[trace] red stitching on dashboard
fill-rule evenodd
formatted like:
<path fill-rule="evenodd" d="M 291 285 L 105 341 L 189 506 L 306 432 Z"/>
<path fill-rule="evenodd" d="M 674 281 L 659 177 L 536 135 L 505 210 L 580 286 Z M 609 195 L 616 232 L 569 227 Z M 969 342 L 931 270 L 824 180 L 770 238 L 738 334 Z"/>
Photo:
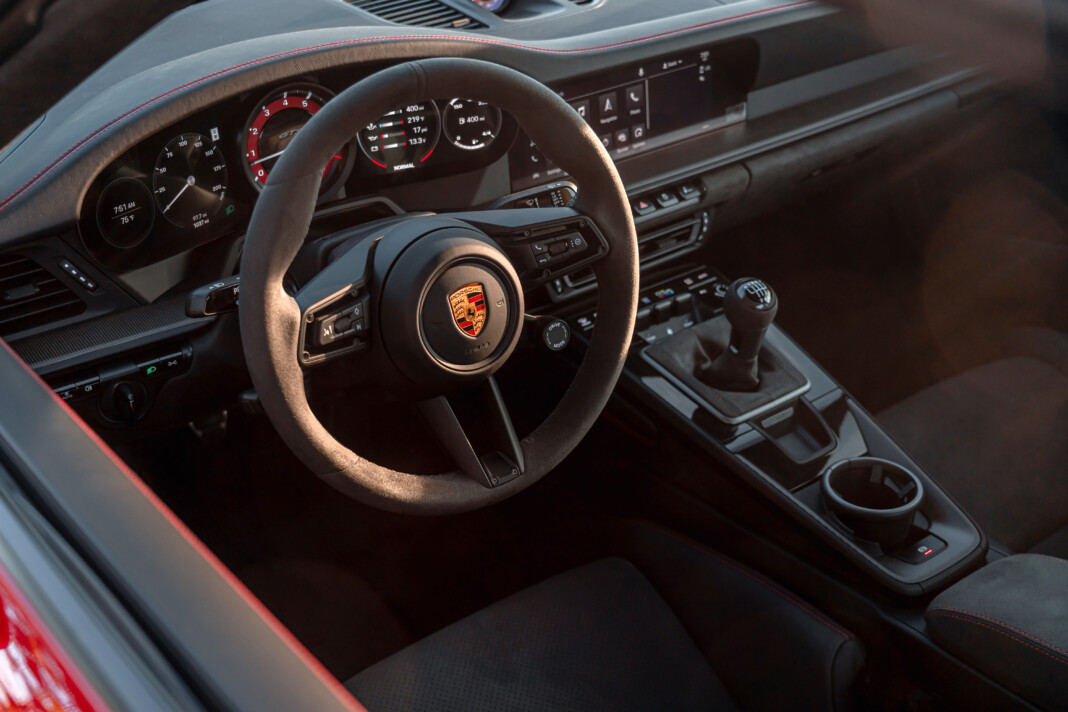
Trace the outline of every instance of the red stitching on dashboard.
<path fill-rule="evenodd" d="M 426 40 L 506 46 L 549 54 L 579 54 L 624 47 L 695 31 L 730 22 L 774 13 L 793 8 L 814 4 L 813 0 L 800 0 L 795 2 L 708 21 L 685 27 L 636 37 L 631 39 L 591 46 L 586 48 L 558 49 L 545 48 L 482 37 L 450 37 L 432 34 L 396 36 L 382 36 L 342 40 L 299 48 L 262 57 L 225 68 L 178 86 L 128 110 L 98 128 L 73 145 L 11 194 L 0 202 L 0 212 L 6 209 L 30 188 L 90 141 L 97 137 L 122 120 L 160 101 L 211 79 L 258 64 L 291 56 L 322 50 L 375 42 Z"/>
<path fill-rule="evenodd" d="M 1 338 L 0 344 L 52 397 L 83 432 L 113 463 L 128 480 L 159 512 L 164 518 L 264 622 L 334 695 L 345 707 L 354 712 L 368 712 L 363 706 L 275 616 L 185 524 L 111 449 L 81 418 L 66 402 L 62 400 L 32 368 Z"/>

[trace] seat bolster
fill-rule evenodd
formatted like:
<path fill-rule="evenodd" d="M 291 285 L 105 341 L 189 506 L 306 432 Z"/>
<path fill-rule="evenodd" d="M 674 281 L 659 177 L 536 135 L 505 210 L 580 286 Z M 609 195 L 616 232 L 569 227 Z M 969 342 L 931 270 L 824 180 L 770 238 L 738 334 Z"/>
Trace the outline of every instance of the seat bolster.
<path fill-rule="evenodd" d="M 740 707 L 752 711 L 792 709 L 825 710 L 849 709 L 866 655 L 862 644 L 850 631 L 791 592 L 745 566 L 664 528 L 644 522 L 631 522 L 624 533 L 623 553 L 641 569 L 685 626 Z"/>
<path fill-rule="evenodd" d="M 370 712 L 379 710 L 485 712 L 636 710 L 736 710 L 728 694 L 674 614 L 634 565 L 621 559 L 603 559 L 554 577 L 496 603 L 420 641 L 355 676 L 345 685 Z"/>

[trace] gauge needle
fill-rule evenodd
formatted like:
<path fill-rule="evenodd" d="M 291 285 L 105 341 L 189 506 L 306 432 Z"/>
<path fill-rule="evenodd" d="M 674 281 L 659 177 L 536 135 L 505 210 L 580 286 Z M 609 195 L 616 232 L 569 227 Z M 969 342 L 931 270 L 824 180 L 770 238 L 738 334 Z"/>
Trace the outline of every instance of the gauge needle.
<path fill-rule="evenodd" d="M 162 211 L 165 214 L 181 196 L 188 188 L 195 184 L 195 177 L 191 175 L 187 177 L 185 185 L 181 189 Z"/>
<path fill-rule="evenodd" d="M 267 156 L 261 158 L 257 160 L 250 163 L 251 166 L 254 166 L 264 161 L 272 159 L 277 157 L 283 154 L 285 149 L 282 150 Z"/>

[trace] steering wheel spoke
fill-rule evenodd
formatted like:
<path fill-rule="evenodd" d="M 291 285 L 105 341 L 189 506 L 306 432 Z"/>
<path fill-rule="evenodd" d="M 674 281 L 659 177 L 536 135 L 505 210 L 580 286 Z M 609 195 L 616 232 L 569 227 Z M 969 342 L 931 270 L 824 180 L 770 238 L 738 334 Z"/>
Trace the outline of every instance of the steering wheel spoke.
<path fill-rule="evenodd" d="M 373 254 L 374 240 L 362 240 L 340 254 L 298 291 L 295 297 L 301 316 L 301 328 L 299 338 L 299 361 L 304 368 L 314 367 L 341 355 L 366 348 L 369 344 L 370 322 L 372 313 L 368 285 L 370 281 L 370 261 Z"/>
<path fill-rule="evenodd" d="M 486 382 L 463 398 L 463 403 L 455 403 L 442 395 L 419 403 L 419 409 L 460 470 L 470 478 L 488 488 L 493 488 L 519 477 L 525 468 L 523 453 L 508 411 L 495 380 L 491 376 Z M 466 415 L 466 428 L 457 410 Z"/>
<path fill-rule="evenodd" d="M 444 215 L 467 223 L 494 239 L 510 259 L 524 286 L 528 289 L 600 260 L 608 255 L 609 243 L 593 219 L 572 207 L 555 207 L 551 208 L 515 208 L 452 213 Z"/>
<path fill-rule="evenodd" d="M 557 94 L 525 75 L 497 64 L 468 59 L 434 58 L 393 66 L 364 79 L 335 97 L 303 127 L 277 162 L 256 203 L 242 255 L 241 333 L 248 369 L 269 419 L 296 455 L 323 481 L 368 504 L 393 511 L 436 515 L 473 510 L 513 496 L 546 475 L 576 446 L 607 402 L 623 367 L 635 320 L 638 284 L 637 240 L 627 196 L 609 155 L 583 118 Z M 560 166 L 582 188 L 571 207 L 516 207 L 515 196 L 500 209 L 461 213 L 398 216 L 396 221 L 307 243 L 325 163 L 360 127 L 407 103 L 461 95 L 492 104 L 514 118 L 550 161 Z M 520 442 L 493 378 L 522 340 L 527 289 L 596 262 L 598 325 L 572 383 L 552 412 Z M 326 429 L 309 402 L 306 367 L 355 349 L 367 349 L 367 368 L 353 368 L 338 358 L 338 372 L 359 372 L 395 398 L 422 403 L 422 410 L 459 467 L 434 476 L 398 471 L 363 458 Z M 364 337 L 347 331 L 362 318 Z M 303 287 L 295 296 L 286 288 L 291 279 Z M 551 197 L 554 206 L 571 202 Z M 339 341 L 337 319 L 345 328 Z"/>

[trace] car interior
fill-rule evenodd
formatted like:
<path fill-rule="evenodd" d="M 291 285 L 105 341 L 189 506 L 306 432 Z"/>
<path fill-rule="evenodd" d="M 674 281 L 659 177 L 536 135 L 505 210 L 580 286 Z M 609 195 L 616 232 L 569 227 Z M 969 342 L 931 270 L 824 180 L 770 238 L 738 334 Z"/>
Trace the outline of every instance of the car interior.
<path fill-rule="evenodd" d="M 935 11 L 921 3 L 689 0 L 218 0 L 165 2 L 0 0 L 0 92 L 13 97 L 0 120 L 0 482 L 11 481 L 80 562 L 79 582 L 136 622 L 140 666 L 179 680 L 149 690 L 99 683 L 112 709 L 134 708 L 134 691 L 211 709 L 523 710 L 718 709 L 1068 709 L 1068 191 L 1063 65 L 1066 16 L 965 0 Z M 93 681 L 108 677 L 101 659 L 84 661 Z"/>

